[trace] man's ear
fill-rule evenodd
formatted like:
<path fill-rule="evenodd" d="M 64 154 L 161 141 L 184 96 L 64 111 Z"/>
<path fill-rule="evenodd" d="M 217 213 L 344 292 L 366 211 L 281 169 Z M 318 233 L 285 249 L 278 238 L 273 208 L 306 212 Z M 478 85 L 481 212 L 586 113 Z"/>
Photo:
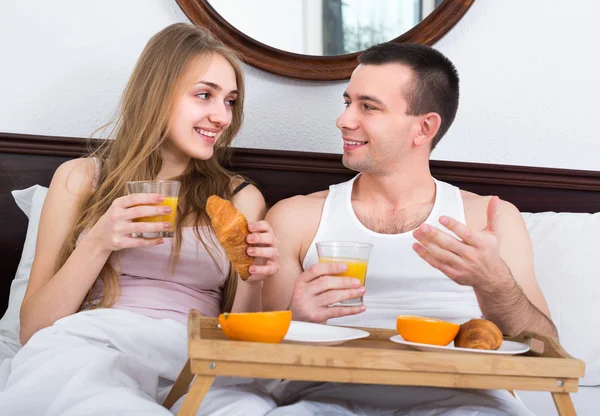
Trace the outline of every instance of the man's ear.
<path fill-rule="evenodd" d="M 432 112 L 422 116 L 420 125 L 419 126 L 419 130 L 415 138 L 414 143 L 417 146 L 421 146 L 432 141 L 432 140 L 440 129 L 441 121 L 441 117 L 436 112 Z"/>

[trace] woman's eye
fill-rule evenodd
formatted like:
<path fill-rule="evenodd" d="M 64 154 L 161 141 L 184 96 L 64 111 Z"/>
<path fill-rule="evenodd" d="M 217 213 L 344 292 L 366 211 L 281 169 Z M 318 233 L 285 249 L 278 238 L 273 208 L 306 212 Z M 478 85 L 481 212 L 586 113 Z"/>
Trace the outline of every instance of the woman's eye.
<path fill-rule="evenodd" d="M 231 107 L 234 107 L 236 105 L 236 101 L 238 100 L 234 99 L 229 99 L 231 100 L 226 100 L 226 104 Z"/>
<path fill-rule="evenodd" d="M 200 93 L 195 95 L 201 99 L 205 100 L 209 98 L 210 96 L 210 94 L 208 93 Z"/>

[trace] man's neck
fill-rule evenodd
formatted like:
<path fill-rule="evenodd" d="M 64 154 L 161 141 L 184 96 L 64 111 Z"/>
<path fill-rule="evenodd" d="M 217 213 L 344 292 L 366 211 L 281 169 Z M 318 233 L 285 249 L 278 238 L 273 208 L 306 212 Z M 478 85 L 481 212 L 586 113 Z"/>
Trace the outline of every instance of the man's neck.
<path fill-rule="evenodd" d="M 428 167 L 426 169 L 411 172 L 401 171 L 392 172 L 388 174 L 378 174 L 362 173 L 353 186 L 352 200 L 387 206 L 394 209 L 404 210 L 415 204 L 421 204 L 426 201 L 434 201 L 435 195 L 435 183 Z"/>
<path fill-rule="evenodd" d="M 378 175 L 363 173 L 355 182 L 352 193 L 352 205 L 357 217 L 365 226 L 373 231 L 385 234 L 398 234 L 412 230 L 422 223 L 428 217 L 435 202 L 436 186 L 427 166 L 426 171 L 396 172 L 385 175 Z"/>

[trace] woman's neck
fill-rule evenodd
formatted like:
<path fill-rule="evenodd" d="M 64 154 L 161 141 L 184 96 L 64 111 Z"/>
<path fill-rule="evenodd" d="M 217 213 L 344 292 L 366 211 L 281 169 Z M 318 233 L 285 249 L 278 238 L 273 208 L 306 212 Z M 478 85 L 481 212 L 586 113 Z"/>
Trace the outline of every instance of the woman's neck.
<path fill-rule="evenodd" d="M 168 180 L 182 175 L 185 171 L 190 162 L 191 158 L 181 152 L 175 151 L 165 146 L 162 151 L 162 166 L 157 176 L 157 180 Z"/>

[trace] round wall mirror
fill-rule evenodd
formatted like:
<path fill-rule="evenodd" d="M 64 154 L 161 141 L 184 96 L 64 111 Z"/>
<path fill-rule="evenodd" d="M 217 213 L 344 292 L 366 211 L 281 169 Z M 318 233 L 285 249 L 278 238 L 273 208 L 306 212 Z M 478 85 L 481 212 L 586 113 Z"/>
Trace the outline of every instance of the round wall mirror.
<path fill-rule="evenodd" d="M 458 22 L 475 0 L 360 0 L 254 0 L 250 2 L 246 0 L 177 0 L 178 4 L 191 21 L 196 25 L 206 27 L 240 55 L 248 64 L 276 74 L 300 79 L 319 80 L 347 80 L 358 63 L 356 58 L 360 52 L 373 45 L 385 42 L 410 42 L 431 45 L 440 38 Z"/>

